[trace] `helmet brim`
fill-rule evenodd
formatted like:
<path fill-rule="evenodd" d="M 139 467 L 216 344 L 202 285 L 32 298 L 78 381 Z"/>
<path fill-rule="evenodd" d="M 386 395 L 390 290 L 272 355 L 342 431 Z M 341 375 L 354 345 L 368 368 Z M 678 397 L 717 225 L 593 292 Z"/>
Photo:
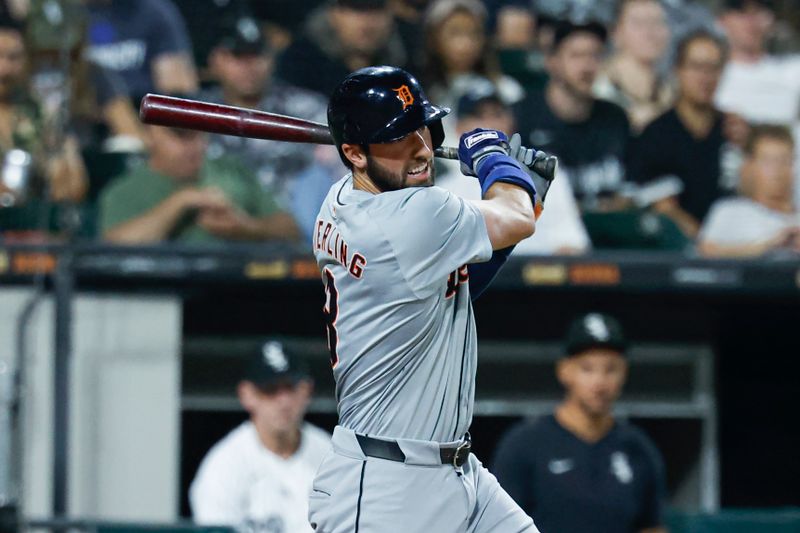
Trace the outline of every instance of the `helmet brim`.
<path fill-rule="evenodd" d="M 393 142 L 399 140 L 418 129 L 422 125 L 428 126 L 439 121 L 450 113 L 450 108 L 442 107 L 427 103 L 423 105 L 412 106 L 400 115 L 396 117 L 370 139 L 368 144 L 377 144 Z"/>

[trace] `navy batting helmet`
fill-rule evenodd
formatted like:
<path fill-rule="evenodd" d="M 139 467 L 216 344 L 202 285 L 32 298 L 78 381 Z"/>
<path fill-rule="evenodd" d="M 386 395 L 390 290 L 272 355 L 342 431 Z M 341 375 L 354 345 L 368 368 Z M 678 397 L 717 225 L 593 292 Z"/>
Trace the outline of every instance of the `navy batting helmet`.
<path fill-rule="evenodd" d="M 335 89 L 328 105 L 328 122 L 330 131 L 344 163 L 351 166 L 341 150 L 342 143 L 366 145 L 396 141 L 426 125 L 430 128 L 434 149 L 440 147 L 445 137 L 440 119 L 449 113 L 450 109 L 431 105 L 418 81 L 409 73 L 399 68 L 387 66 L 363 68 L 352 73 Z"/>

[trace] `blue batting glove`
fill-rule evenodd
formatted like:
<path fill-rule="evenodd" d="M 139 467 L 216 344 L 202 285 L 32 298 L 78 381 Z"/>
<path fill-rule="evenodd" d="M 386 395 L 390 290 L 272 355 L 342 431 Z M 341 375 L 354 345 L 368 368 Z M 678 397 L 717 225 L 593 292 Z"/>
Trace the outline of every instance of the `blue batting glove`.
<path fill-rule="evenodd" d="M 459 144 L 458 153 L 463 174 L 477 177 L 481 186 L 483 196 L 495 182 L 501 182 L 509 183 L 524 189 L 529 194 L 534 205 L 536 197 L 536 188 L 531 178 L 522 165 L 515 157 L 519 155 L 525 161 L 527 154 L 526 149 L 521 147 L 519 140 L 515 139 L 514 148 L 516 153 L 510 155 L 510 148 L 507 137 L 503 132 L 478 128 L 462 135 Z"/>
<path fill-rule="evenodd" d="M 508 155 L 508 137 L 501 131 L 477 128 L 461 136 L 458 149 L 458 154 L 462 172 L 466 175 L 480 177 L 479 168 L 488 156 L 493 153 L 498 154 Z"/>

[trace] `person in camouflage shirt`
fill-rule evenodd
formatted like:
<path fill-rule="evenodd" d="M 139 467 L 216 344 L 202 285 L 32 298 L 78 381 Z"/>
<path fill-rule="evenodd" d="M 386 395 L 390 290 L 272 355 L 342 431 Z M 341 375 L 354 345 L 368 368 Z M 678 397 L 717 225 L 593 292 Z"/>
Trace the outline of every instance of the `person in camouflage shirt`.
<path fill-rule="evenodd" d="M 272 77 L 274 57 L 256 23 L 252 18 L 245 17 L 237 20 L 223 31 L 221 38 L 209 56 L 209 67 L 219 86 L 208 89 L 200 95 L 203 100 L 275 113 L 325 123 L 327 102 L 321 95 L 285 83 Z M 271 192 L 281 207 L 292 213 L 305 236 L 309 240 L 317 212 L 330 186 L 342 170 L 336 151 L 331 147 L 319 147 L 312 149 L 303 144 L 221 135 L 211 135 L 209 141 L 209 157 L 217 157 L 223 155 L 234 157 L 255 172 L 261 185 Z"/>
<path fill-rule="evenodd" d="M 48 200 L 77 202 L 84 198 L 87 188 L 86 170 L 81 159 L 75 139 L 68 135 L 60 135 L 48 127 L 39 105 L 28 93 L 25 80 L 26 68 L 28 61 L 22 27 L 12 19 L 0 17 L 0 154 L 4 159 L 10 150 L 19 149 L 30 155 L 31 186 L 27 192 L 33 197 Z M 14 190 L 0 178 L 0 196 L 6 206 L 21 202 L 24 191 Z"/>

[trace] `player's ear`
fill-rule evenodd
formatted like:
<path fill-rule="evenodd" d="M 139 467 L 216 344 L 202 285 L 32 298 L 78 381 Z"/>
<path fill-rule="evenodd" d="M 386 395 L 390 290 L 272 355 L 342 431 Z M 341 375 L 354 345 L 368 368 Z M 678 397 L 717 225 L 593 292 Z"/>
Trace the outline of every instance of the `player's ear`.
<path fill-rule="evenodd" d="M 305 400 L 306 404 L 310 403 L 314 388 L 314 382 L 310 379 L 303 379 L 297 383 L 298 390 Z"/>
<path fill-rule="evenodd" d="M 629 366 L 627 359 L 626 360 L 623 356 L 622 359 L 622 382 L 624 385 L 627 381 Z"/>
<path fill-rule="evenodd" d="M 256 400 L 257 394 L 255 390 L 255 386 L 250 381 L 240 381 L 237 387 L 237 394 L 241 405 L 246 411 L 250 412 L 254 405 Z"/>
<path fill-rule="evenodd" d="M 341 146 L 342 151 L 347 159 L 350 161 L 354 169 L 365 170 L 367 165 L 367 153 L 361 145 L 355 144 L 346 144 L 346 143 Z"/>

